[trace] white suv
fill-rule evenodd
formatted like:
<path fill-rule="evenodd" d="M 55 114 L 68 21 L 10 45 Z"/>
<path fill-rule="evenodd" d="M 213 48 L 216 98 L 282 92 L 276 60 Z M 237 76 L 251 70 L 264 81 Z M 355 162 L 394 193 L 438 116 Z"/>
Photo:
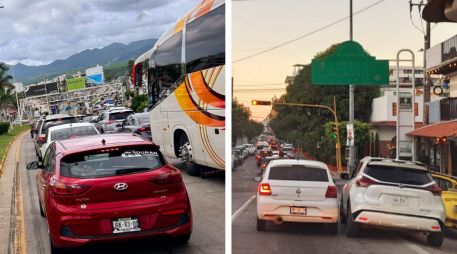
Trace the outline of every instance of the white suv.
<path fill-rule="evenodd" d="M 274 160 L 269 163 L 258 187 L 257 200 L 257 230 L 262 231 L 266 229 L 266 221 L 271 221 L 279 225 L 282 221 L 292 222 L 321 223 L 325 223 L 329 232 L 336 235 L 338 227 L 338 218 L 339 214 L 337 196 L 337 190 L 327 166 L 323 162 L 304 160 L 281 159 L 279 160 Z"/>
<path fill-rule="evenodd" d="M 383 227 L 387 228 L 402 229 L 425 232 L 428 234 L 427 241 L 430 245 L 438 247 L 442 245 L 443 239 L 443 227 L 445 219 L 445 210 L 440 196 L 441 190 L 422 163 L 378 158 L 364 157 L 350 177 L 347 173 L 341 174 L 341 179 L 350 179 L 344 186 L 340 206 L 342 223 L 347 223 L 347 236 L 352 237 L 359 235 L 361 226 Z"/>

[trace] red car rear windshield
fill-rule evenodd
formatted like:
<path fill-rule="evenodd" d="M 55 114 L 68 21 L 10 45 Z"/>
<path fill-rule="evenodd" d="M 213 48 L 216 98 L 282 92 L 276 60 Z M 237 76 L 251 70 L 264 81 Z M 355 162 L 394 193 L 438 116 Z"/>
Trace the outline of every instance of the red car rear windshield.
<path fill-rule="evenodd" d="M 130 147 L 122 147 L 97 150 L 68 155 L 62 158 L 60 165 L 60 175 L 73 178 L 93 178 L 106 177 L 125 174 L 129 174 L 147 171 L 154 170 L 163 166 L 166 164 L 164 159 L 158 148 L 154 146 L 132 146 Z"/>
<path fill-rule="evenodd" d="M 329 181 L 327 173 L 325 169 L 309 167 L 302 165 L 285 165 L 281 166 L 275 166 L 270 168 L 269 179 L 272 180 L 278 180 L 299 181 L 320 181 L 327 182 Z"/>

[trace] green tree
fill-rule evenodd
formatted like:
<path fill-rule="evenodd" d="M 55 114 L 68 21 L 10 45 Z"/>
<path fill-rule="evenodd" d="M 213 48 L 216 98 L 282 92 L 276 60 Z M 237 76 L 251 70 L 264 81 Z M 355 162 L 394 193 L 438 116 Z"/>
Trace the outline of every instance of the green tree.
<path fill-rule="evenodd" d="M 262 133 L 263 128 L 263 124 L 249 119 L 251 115 L 249 108 L 246 107 L 235 99 L 232 103 L 232 141 L 235 145 L 237 138 L 247 137 L 249 140 Z"/>
<path fill-rule="evenodd" d="M 295 141 L 295 145 L 302 147 L 304 151 L 317 158 L 318 160 L 329 161 L 334 158 L 334 143 L 330 142 L 326 137 L 325 126 L 326 122 L 333 120 L 333 115 L 329 110 L 293 106 L 275 105 L 273 110 L 277 112 L 277 116 L 270 121 L 270 126 L 276 135 L 281 139 Z M 319 86 L 311 84 L 311 65 L 305 65 L 295 78 L 293 82 L 286 88 L 286 93 L 277 100 L 293 103 L 317 104 L 333 106 L 333 98 L 335 95 L 338 119 L 343 120 L 349 118 L 349 87 L 344 85 L 338 86 Z M 376 87 L 362 87 L 358 86 L 355 90 L 355 110 L 354 115 L 356 119 L 362 122 L 368 122 L 371 114 L 371 105 L 373 98 L 378 97 L 380 90 Z M 333 45 L 323 52 L 316 54 L 315 58 L 323 58 L 333 53 L 338 45 Z M 342 145 L 344 151 L 345 141 Z"/>
<path fill-rule="evenodd" d="M 131 107 L 134 112 L 139 113 L 144 112 L 144 108 L 147 108 L 148 104 L 148 99 L 146 95 L 144 94 L 140 95 L 134 96 L 132 98 L 132 102 Z"/>
<path fill-rule="evenodd" d="M 3 63 L 0 63 L 0 111 L 2 112 L 6 112 L 5 109 L 8 105 L 15 105 L 16 103 L 15 97 L 14 88 L 13 84 L 11 83 L 12 77 L 6 73 L 9 69 L 7 65 Z"/>

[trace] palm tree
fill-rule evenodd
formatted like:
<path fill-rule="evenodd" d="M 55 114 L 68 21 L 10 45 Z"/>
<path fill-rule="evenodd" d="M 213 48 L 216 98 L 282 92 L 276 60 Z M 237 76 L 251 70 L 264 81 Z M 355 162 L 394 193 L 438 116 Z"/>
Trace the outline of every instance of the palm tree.
<path fill-rule="evenodd" d="M 14 86 L 11 82 L 12 78 L 12 76 L 7 74 L 8 69 L 9 69 L 7 65 L 4 63 L 0 63 L 0 110 L 3 114 L 8 113 L 6 108 L 10 105 L 15 105 L 16 100 L 15 102 Z"/>

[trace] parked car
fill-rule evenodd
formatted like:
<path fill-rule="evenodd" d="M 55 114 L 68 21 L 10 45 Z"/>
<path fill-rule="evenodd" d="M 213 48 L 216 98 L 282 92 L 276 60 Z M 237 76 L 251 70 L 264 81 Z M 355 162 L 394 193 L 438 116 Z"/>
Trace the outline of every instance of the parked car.
<path fill-rule="evenodd" d="M 147 139 L 152 141 L 152 138 L 150 124 L 150 116 L 149 112 L 145 113 L 138 113 L 129 115 L 122 123 L 121 127 L 118 130 L 118 132 L 129 132 L 138 134 L 146 138 Z"/>
<path fill-rule="evenodd" d="M 445 211 L 441 196 L 441 190 L 423 164 L 416 162 L 403 161 L 380 158 L 365 157 L 360 162 L 357 168 L 350 177 L 345 173 L 341 173 L 341 178 L 350 180 L 344 186 L 340 206 L 342 223 L 347 223 L 347 236 L 354 237 L 360 235 L 361 227 L 365 226 L 390 228 L 425 232 L 427 236 L 427 243 L 433 246 L 441 246 L 443 242 L 443 227 L 445 223 Z"/>
<path fill-rule="evenodd" d="M 243 161 L 241 156 L 241 152 L 242 151 L 238 150 L 233 149 L 232 152 L 232 162 L 233 168 L 235 168 L 242 164 Z"/>
<path fill-rule="evenodd" d="M 108 133 L 117 132 L 117 131 L 121 126 L 123 121 L 130 115 L 134 113 L 131 109 L 123 108 L 115 108 L 117 107 L 101 112 L 97 120 L 97 126 L 101 133 Z"/>
<path fill-rule="evenodd" d="M 243 151 L 239 148 L 233 148 L 232 150 L 232 154 L 233 152 L 235 156 L 237 161 L 238 161 L 238 165 L 241 165 L 244 161 Z"/>
<path fill-rule="evenodd" d="M 334 183 L 329 170 L 325 163 L 317 161 L 281 159 L 271 161 L 268 165 L 263 175 L 262 179 L 255 179 L 261 181 L 258 187 L 257 198 L 257 231 L 264 231 L 266 228 L 266 222 L 271 221 L 277 224 L 282 222 L 317 223 L 321 223 L 325 224 L 328 231 L 333 234 L 336 234 L 338 229 L 338 219 L 339 213 L 337 197 L 337 189 Z"/>
<path fill-rule="evenodd" d="M 253 155 L 255 154 L 255 150 L 256 150 L 254 145 L 252 144 L 243 144 L 243 146 L 247 149 L 248 153 L 248 155 Z"/>
<path fill-rule="evenodd" d="M 44 118 L 40 123 L 39 127 L 37 128 L 37 132 L 35 137 L 34 139 L 35 151 L 40 161 L 42 159 L 41 148 L 42 144 L 45 142 L 45 138 L 48 128 L 59 125 L 70 123 L 75 123 L 79 121 L 73 116 L 66 114 L 55 114 L 53 115 L 49 115 L 45 117 Z"/>
<path fill-rule="evenodd" d="M 31 138 L 35 138 L 34 137 L 37 131 L 37 129 L 39 125 L 40 124 L 41 124 L 42 119 L 36 119 L 35 121 L 31 123 L 31 124 L 30 132 Z"/>
<path fill-rule="evenodd" d="M 47 149 L 51 143 L 58 140 L 62 140 L 72 138 L 99 134 L 98 130 L 97 130 L 93 124 L 89 123 L 69 123 L 71 124 L 66 124 L 54 126 L 49 128 L 45 137 L 45 141 L 42 145 L 40 154 L 44 155 Z"/>
<path fill-rule="evenodd" d="M 105 243 L 161 236 L 172 236 L 179 243 L 184 243 L 189 240 L 192 230 L 192 213 L 187 191 L 179 170 L 167 163 L 159 149 L 156 145 L 137 136 L 129 134 L 107 134 L 103 135 L 90 136 L 53 142 L 44 156 L 43 164 L 36 161 L 28 164 L 27 169 L 40 169 L 36 176 L 40 214 L 46 218 L 49 232 L 52 253 L 56 253 L 67 247 L 76 247 L 94 243 Z"/>
<path fill-rule="evenodd" d="M 442 190 L 441 197 L 445 207 L 445 226 L 449 228 L 457 229 L 457 178 L 452 176 L 433 172 L 435 173 L 431 174 L 434 180 Z"/>

